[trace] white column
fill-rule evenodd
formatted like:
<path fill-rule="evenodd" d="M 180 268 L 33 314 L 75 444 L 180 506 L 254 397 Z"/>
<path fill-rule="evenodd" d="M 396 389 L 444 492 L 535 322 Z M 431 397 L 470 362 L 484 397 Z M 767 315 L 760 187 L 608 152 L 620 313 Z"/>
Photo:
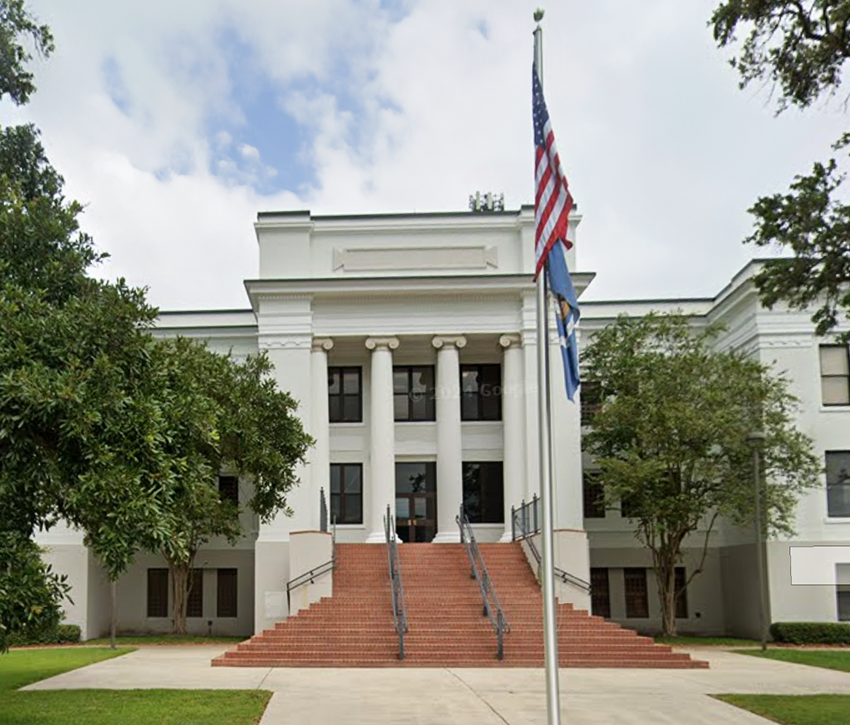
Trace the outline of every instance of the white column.
<path fill-rule="evenodd" d="M 374 337 L 366 339 L 366 346 L 371 352 L 370 401 L 370 455 L 368 499 L 370 516 L 368 521 L 369 531 L 366 543 L 382 543 L 386 540 L 383 520 L 388 503 L 395 516 L 395 460 L 392 351 L 400 346 L 396 337 Z"/>
<path fill-rule="evenodd" d="M 466 338 L 461 336 L 437 336 L 431 342 L 437 350 L 436 393 L 437 455 L 436 475 L 437 479 L 437 532 L 433 543 L 456 543 L 460 541 L 459 530 L 456 520 L 463 498 L 462 487 L 462 443 L 461 438 L 459 350 L 466 345 Z"/>
<path fill-rule="evenodd" d="M 311 357 L 311 396 L 312 400 L 311 433 L 315 441 L 310 457 L 311 465 L 311 479 L 317 508 L 320 488 L 324 490 L 326 501 L 330 501 L 329 483 L 330 479 L 329 425 L 328 380 L 328 351 L 333 348 L 333 341 L 328 338 L 313 338 Z"/>
<path fill-rule="evenodd" d="M 507 334 L 500 337 L 499 344 L 503 349 L 502 372 L 503 467 L 505 532 L 499 541 L 505 542 L 512 540 L 511 506 L 519 507 L 523 498 L 525 489 L 524 426 L 525 383 L 523 372 L 522 337 L 518 334 Z"/>

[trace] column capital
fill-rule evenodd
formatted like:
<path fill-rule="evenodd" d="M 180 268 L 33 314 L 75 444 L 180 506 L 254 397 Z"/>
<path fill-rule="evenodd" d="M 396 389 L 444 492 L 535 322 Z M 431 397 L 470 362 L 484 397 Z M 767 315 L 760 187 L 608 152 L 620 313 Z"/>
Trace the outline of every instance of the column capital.
<path fill-rule="evenodd" d="M 312 342 L 312 351 L 317 352 L 328 352 L 333 348 L 334 344 L 333 340 L 330 338 L 313 337 Z"/>
<path fill-rule="evenodd" d="M 499 341 L 499 345 L 506 350 L 512 347 L 518 348 L 522 346 L 522 336 L 517 333 L 511 333 L 500 336 Z"/>
<path fill-rule="evenodd" d="M 380 350 L 394 350 L 398 348 L 400 343 L 397 337 L 368 337 L 365 343 L 366 348 L 373 351 Z"/>
<path fill-rule="evenodd" d="M 445 348 L 449 349 L 453 344 L 457 349 L 461 349 L 465 347 L 467 343 L 466 337 L 462 336 L 435 336 L 432 340 L 432 346 L 438 350 Z"/>

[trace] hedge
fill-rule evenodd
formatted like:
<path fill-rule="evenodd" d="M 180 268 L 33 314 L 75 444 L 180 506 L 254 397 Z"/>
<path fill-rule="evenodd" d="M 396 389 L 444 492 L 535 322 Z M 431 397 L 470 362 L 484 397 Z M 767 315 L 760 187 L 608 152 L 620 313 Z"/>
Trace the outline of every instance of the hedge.
<path fill-rule="evenodd" d="M 850 624 L 830 622 L 783 622 L 771 624 L 770 632 L 775 642 L 801 645 L 818 644 L 833 644 L 850 645 Z"/>
<path fill-rule="evenodd" d="M 74 643 L 80 642 L 81 631 L 79 625 L 65 624 L 60 624 L 55 627 L 36 633 L 9 635 L 8 640 L 9 646 L 44 645 Z"/>

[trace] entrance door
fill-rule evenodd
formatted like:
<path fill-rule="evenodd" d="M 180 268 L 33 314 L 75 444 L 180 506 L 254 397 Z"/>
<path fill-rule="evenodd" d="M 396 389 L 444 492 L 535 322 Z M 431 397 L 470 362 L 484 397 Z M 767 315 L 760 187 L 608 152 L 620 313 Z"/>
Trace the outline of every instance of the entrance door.
<path fill-rule="evenodd" d="M 431 461 L 421 463 L 396 463 L 396 532 L 403 542 L 430 542 L 436 534 L 437 526 L 436 487 L 436 464 Z"/>

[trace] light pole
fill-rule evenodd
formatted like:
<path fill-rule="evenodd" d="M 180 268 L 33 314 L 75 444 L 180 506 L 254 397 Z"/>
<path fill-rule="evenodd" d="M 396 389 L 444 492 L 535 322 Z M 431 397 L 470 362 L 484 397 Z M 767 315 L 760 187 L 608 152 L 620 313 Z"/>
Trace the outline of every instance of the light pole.
<path fill-rule="evenodd" d="M 759 614 L 760 644 L 762 652 L 767 649 L 768 630 L 767 603 L 765 580 L 766 567 L 764 555 L 762 513 L 762 492 L 760 464 L 761 454 L 765 439 L 764 431 L 752 431 L 747 438 L 747 442 L 752 446 L 753 454 L 754 502 L 754 520 L 758 586 L 759 594 Z"/>

